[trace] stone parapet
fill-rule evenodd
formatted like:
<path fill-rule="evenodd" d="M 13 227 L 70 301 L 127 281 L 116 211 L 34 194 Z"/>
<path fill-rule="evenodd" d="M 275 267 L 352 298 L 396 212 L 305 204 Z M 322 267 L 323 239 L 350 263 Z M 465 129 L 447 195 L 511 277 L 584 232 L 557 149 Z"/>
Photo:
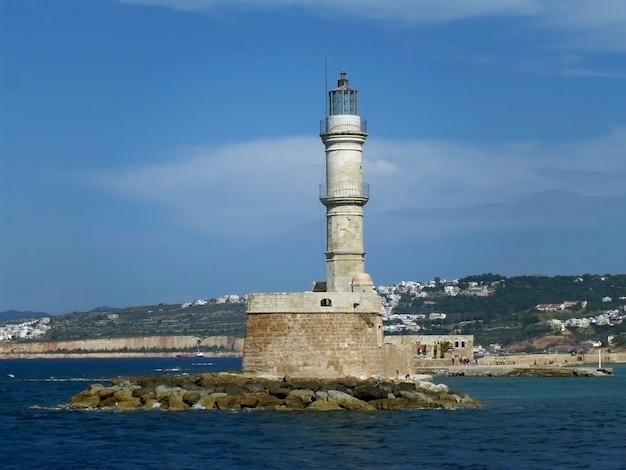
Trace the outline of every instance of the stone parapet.
<path fill-rule="evenodd" d="M 282 313 L 286 312 L 303 313 L 346 313 L 365 312 L 382 315 L 381 299 L 372 291 L 371 295 L 355 292 L 313 292 L 291 293 L 265 293 L 248 295 L 248 314 L 263 313 Z"/>

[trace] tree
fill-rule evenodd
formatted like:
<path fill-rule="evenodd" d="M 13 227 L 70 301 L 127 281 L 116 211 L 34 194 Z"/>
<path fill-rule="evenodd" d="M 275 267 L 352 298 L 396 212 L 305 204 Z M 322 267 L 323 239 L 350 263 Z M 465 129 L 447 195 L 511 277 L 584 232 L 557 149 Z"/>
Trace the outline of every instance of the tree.
<path fill-rule="evenodd" d="M 434 354 L 436 358 L 437 351 L 439 351 L 439 356 L 442 360 L 444 358 L 446 353 L 450 352 L 453 348 L 452 344 L 450 341 L 444 340 L 446 341 L 439 341 L 435 343 Z"/>

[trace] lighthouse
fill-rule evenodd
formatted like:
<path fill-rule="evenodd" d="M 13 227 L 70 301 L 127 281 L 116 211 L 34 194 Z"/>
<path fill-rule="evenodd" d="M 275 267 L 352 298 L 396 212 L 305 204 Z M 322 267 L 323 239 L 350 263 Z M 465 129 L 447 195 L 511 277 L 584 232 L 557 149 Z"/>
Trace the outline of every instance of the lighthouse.
<path fill-rule="evenodd" d="M 363 209 L 369 198 L 368 185 L 362 182 L 362 148 L 367 137 L 366 123 L 359 115 L 357 90 L 350 87 L 346 71 L 342 69 L 336 88 L 328 91 L 327 116 L 321 121 L 320 136 L 325 147 L 326 171 L 325 182 L 320 185 L 320 201 L 326 208 L 327 239 L 325 252 L 326 280 L 313 282 L 313 290 L 301 292 L 252 293 L 248 295 L 247 318 L 242 370 L 246 374 L 265 374 L 293 377 L 352 377 L 383 375 L 399 371 L 397 358 L 401 356 L 405 362 L 410 361 L 410 350 L 398 355 L 394 352 L 398 349 L 384 343 L 381 299 L 375 291 L 371 277 L 364 272 Z M 386 359 L 389 355 L 395 359 L 388 364 Z"/>
<path fill-rule="evenodd" d="M 325 252 L 326 280 L 313 282 L 313 290 L 300 292 L 248 293 L 247 318 L 241 372 L 252 375 L 270 375 L 286 381 L 296 378 L 395 377 L 413 374 L 416 370 L 416 353 L 429 344 L 447 337 L 453 343 L 466 343 L 471 354 L 473 340 L 472 336 L 384 335 L 382 315 L 383 309 L 382 300 L 374 288 L 372 278 L 364 271 L 363 210 L 369 198 L 369 186 L 362 180 L 362 149 L 367 137 L 366 121 L 360 118 L 358 92 L 350 87 L 346 70 L 342 70 L 336 87 L 327 92 L 327 116 L 321 121 L 320 136 L 325 147 L 326 169 L 325 182 L 320 185 L 320 201 L 326 208 L 327 239 Z"/>
<path fill-rule="evenodd" d="M 353 282 L 357 274 L 357 281 L 363 278 L 364 270 L 363 209 L 369 198 L 369 185 L 362 182 L 362 148 L 367 136 L 367 122 L 359 116 L 358 91 L 350 87 L 346 71 L 342 69 L 336 87 L 328 92 L 328 106 L 326 118 L 321 121 L 320 136 L 325 146 L 326 160 L 326 182 L 320 185 L 320 200 L 326 208 L 327 239 L 326 244 L 326 291 L 331 292 L 349 292 L 353 290 Z"/>

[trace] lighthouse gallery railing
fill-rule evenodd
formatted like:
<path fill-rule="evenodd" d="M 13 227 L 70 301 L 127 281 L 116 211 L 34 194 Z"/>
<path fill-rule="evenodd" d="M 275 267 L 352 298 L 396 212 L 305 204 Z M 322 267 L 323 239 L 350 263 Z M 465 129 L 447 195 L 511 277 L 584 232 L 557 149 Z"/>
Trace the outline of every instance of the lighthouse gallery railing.
<path fill-rule="evenodd" d="M 330 184 L 320 184 L 319 189 L 320 199 L 351 197 L 364 198 L 369 199 L 369 183 L 334 183 Z"/>

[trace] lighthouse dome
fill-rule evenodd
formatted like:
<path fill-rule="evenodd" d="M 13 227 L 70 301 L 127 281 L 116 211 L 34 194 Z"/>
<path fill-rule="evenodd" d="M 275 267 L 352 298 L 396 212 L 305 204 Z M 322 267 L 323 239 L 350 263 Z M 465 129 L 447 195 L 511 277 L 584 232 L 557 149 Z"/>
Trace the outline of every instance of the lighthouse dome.
<path fill-rule="evenodd" d="M 365 292 L 365 290 L 373 288 L 373 281 L 370 275 L 366 273 L 362 272 L 363 273 L 358 273 L 353 277 L 352 282 L 352 291 L 354 292 L 361 291 Z"/>

